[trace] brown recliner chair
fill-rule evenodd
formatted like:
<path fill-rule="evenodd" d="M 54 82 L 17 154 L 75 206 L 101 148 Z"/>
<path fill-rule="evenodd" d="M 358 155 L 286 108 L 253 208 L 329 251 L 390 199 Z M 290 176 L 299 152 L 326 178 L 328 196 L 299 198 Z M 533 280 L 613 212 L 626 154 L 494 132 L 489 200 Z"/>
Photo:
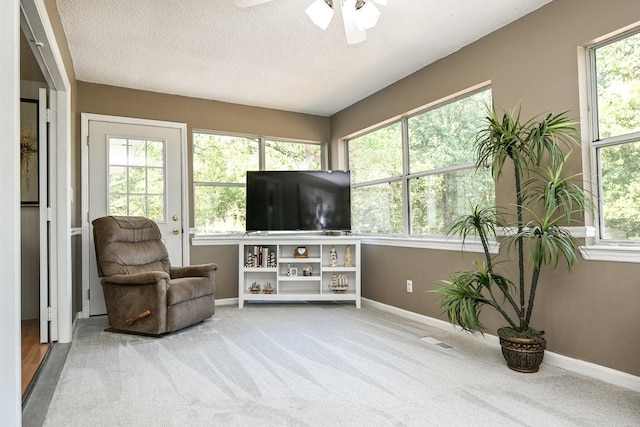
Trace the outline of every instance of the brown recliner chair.
<path fill-rule="evenodd" d="M 166 246 L 162 243 L 160 230 L 155 222 L 143 217 L 109 216 L 96 219 L 92 221 L 98 272 L 101 279 L 110 327 L 109 331 L 132 333 L 148 335 L 160 335 L 178 330 L 202 321 L 212 316 L 215 310 L 215 278 L 216 264 L 210 264 L 181 267 L 171 267 Z"/>

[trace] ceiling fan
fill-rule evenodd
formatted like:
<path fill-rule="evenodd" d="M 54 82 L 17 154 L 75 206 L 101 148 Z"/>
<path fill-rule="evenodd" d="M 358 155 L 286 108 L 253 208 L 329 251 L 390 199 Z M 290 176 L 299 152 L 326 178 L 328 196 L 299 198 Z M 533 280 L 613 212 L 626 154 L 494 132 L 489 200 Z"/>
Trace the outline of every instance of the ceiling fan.
<path fill-rule="evenodd" d="M 366 30 L 375 27 L 380 16 L 380 12 L 372 2 L 382 5 L 386 5 L 388 0 L 314 0 L 305 11 L 311 20 L 319 27 L 325 31 L 332 19 L 334 12 L 334 3 L 340 2 L 345 31 L 348 44 L 355 44 L 363 42 L 366 38 Z M 254 6 L 272 1 L 274 0 L 234 0 L 236 5 L 243 8 Z"/>

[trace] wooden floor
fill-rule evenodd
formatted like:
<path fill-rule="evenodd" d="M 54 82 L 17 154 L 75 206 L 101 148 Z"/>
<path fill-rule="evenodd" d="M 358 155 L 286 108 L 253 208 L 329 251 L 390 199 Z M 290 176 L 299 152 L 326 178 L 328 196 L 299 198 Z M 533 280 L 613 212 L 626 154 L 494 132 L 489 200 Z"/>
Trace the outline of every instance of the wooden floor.
<path fill-rule="evenodd" d="M 40 344 L 39 322 L 37 318 L 32 320 L 22 320 L 21 325 L 22 349 L 21 347 L 22 369 L 22 394 L 24 394 L 51 345 L 52 344 Z"/>

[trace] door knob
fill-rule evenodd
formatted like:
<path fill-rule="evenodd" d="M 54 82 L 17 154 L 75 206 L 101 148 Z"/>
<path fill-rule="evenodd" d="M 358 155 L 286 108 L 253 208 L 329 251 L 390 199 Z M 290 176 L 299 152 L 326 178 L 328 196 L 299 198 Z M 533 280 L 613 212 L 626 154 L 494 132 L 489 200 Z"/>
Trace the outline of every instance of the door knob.
<path fill-rule="evenodd" d="M 180 229 L 178 228 L 174 228 L 172 231 L 174 235 L 176 235 L 180 234 Z"/>
<path fill-rule="evenodd" d="M 179 216 L 178 215 L 174 215 L 172 218 L 173 221 L 177 221 L 179 220 Z"/>

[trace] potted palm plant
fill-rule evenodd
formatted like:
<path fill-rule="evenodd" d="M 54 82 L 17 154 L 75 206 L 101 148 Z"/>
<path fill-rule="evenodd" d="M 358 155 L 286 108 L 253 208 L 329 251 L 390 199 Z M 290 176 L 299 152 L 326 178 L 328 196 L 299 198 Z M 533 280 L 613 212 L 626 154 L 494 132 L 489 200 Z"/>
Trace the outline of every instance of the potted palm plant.
<path fill-rule="evenodd" d="M 502 351 L 509 367 L 519 372 L 537 372 L 547 346 L 542 332 L 530 327 L 536 292 L 543 267 L 556 267 L 563 259 L 569 269 L 575 264 L 577 244 L 565 226 L 576 220 L 586 210 L 592 210 L 591 199 L 579 184 L 579 175 L 563 176 L 563 168 L 578 139 L 575 124 L 567 116 L 566 112 L 525 121 L 521 120 L 519 108 L 500 117 L 492 107 L 485 119 L 485 125 L 476 135 L 474 148 L 477 155 L 476 170 L 490 165 L 495 181 L 499 181 L 508 165 L 512 167 L 514 175 L 514 204 L 510 206 L 489 206 L 485 203 L 472 206 L 469 214 L 455 222 L 448 233 L 460 236 L 464 242 L 470 235 L 479 239 L 484 249 L 484 259 L 475 261 L 473 270 L 451 274 L 450 280 L 439 281 L 440 288 L 431 291 L 440 294 L 440 305 L 450 322 L 472 333 L 481 333 L 486 329 L 479 319 L 482 308 L 489 305 L 500 313 L 508 325 L 498 330 Z M 516 254 L 517 272 L 512 280 L 503 272 L 505 264 L 489 253 L 489 243 L 502 230 L 502 245 L 506 244 L 503 255 Z"/>

